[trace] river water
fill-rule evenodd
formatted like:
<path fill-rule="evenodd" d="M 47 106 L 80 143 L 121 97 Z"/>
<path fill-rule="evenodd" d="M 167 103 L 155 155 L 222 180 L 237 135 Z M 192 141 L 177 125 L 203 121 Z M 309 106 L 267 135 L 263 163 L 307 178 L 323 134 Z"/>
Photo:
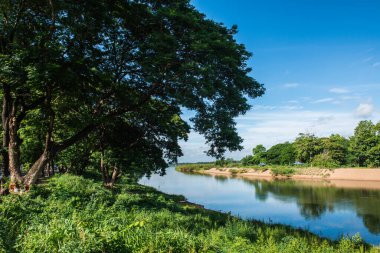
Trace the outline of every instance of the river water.
<path fill-rule="evenodd" d="M 206 208 L 219 211 L 227 212 L 245 219 L 253 219 L 273 223 L 279 223 L 309 230 L 319 235 L 333 239 L 338 239 L 344 236 L 352 236 L 357 233 L 367 242 L 376 245 L 380 245 L 380 187 L 375 189 L 352 187 L 346 184 L 341 187 L 337 187 L 327 182 L 313 181 L 274 180 L 230 178 L 217 176 L 186 174 L 178 172 L 173 168 L 168 168 L 166 176 L 153 175 L 150 179 L 144 178 L 140 180 L 141 184 L 151 186 L 165 193 L 184 195 L 189 201 L 202 205 Z"/>

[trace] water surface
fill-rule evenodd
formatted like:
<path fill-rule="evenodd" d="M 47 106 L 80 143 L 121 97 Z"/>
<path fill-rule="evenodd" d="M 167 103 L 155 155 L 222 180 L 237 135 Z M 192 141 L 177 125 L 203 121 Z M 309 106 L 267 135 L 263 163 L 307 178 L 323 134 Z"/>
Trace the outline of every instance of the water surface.
<path fill-rule="evenodd" d="M 339 240 L 343 235 L 351 236 L 357 233 L 366 241 L 372 244 L 380 245 L 380 190 L 354 188 L 356 189 L 334 187 L 325 182 L 284 180 L 276 180 L 272 181 L 253 179 L 228 178 L 219 176 L 196 175 L 177 172 L 174 168 L 168 168 L 166 176 L 153 175 L 150 179 L 144 178 L 140 180 L 141 184 L 151 186 L 166 193 L 184 195 L 189 201 L 202 205 L 206 208 L 226 212 L 230 212 L 234 215 L 247 219 L 254 219 L 268 222 L 286 224 L 294 227 L 307 229 L 319 235 Z"/>

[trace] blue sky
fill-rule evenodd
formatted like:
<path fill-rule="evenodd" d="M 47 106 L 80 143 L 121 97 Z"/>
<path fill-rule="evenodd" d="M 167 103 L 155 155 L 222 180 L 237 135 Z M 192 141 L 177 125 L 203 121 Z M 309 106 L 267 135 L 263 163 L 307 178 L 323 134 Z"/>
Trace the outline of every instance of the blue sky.
<path fill-rule="evenodd" d="M 348 137 L 352 134 L 355 127 L 360 120 L 368 119 L 376 122 L 380 121 L 380 1 L 376 0 L 259 0 L 192 0 L 193 5 L 208 17 L 229 27 L 235 24 L 240 28 L 236 37 L 237 41 L 246 45 L 247 49 L 254 55 L 248 64 L 254 69 L 251 74 L 256 80 L 264 84 L 267 90 L 266 94 L 261 98 L 250 101 L 253 107 L 249 112 L 236 120 L 239 133 L 244 139 L 245 150 L 226 155 L 238 159 L 250 153 L 252 148 L 258 144 L 264 144 L 267 148 L 280 142 L 293 141 L 299 132 L 307 132 L 322 136 L 338 133 Z M 184 154 L 179 162 L 212 161 L 203 153 L 207 148 L 202 137 L 195 133 L 191 133 L 189 141 L 181 144 Z"/>

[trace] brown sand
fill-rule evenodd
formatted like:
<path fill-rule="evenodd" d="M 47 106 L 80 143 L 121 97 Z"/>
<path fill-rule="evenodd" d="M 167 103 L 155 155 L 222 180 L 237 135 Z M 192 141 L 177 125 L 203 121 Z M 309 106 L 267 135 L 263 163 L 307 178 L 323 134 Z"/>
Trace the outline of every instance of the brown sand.
<path fill-rule="evenodd" d="M 246 172 L 242 173 L 231 173 L 231 171 L 240 170 L 237 168 L 211 168 L 213 169 L 201 171 L 200 173 L 215 176 L 221 176 L 232 177 L 230 176 L 249 179 L 260 179 L 269 180 L 285 178 L 296 180 L 307 181 L 315 181 L 316 184 L 324 184 L 327 186 L 331 186 L 341 188 L 352 188 L 375 189 L 380 189 L 380 168 L 372 169 L 350 168 L 342 168 L 329 170 L 327 169 L 311 168 L 297 169 L 296 174 L 289 177 L 285 176 L 274 176 L 270 170 L 262 171 L 251 169 L 246 169 Z"/>

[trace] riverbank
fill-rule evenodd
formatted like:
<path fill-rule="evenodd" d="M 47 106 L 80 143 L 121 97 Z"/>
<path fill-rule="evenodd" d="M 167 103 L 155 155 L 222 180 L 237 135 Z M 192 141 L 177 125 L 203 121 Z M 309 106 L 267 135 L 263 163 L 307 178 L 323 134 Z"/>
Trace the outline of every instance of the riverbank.
<path fill-rule="evenodd" d="M 189 169 L 185 165 L 177 167 L 177 170 L 184 172 L 188 172 L 212 175 L 217 176 L 215 175 L 234 176 L 256 178 L 281 178 L 302 179 L 311 180 L 315 179 L 320 180 L 336 180 L 359 181 L 371 181 L 380 182 L 380 168 L 340 168 L 332 169 L 310 168 L 273 167 L 263 168 L 234 168 L 210 167 L 206 168 L 200 167 L 201 168 L 192 167 Z"/>
<path fill-rule="evenodd" d="M 32 189 L 30 193 L 19 196 L 13 195 L 2 197 L 0 204 L 0 252 L 379 252 L 379 250 L 362 243 L 356 236 L 352 239 L 343 239 L 337 242 L 321 238 L 306 231 L 294 229 L 287 226 L 268 224 L 256 221 L 245 221 L 227 214 L 205 209 L 198 205 L 187 202 L 183 196 L 164 194 L 152 188 L 136 184 L 123 179 L 114 190 L 104 189 L 100 183 L 81 177 L 65 175 L 52 178 L 46 184 Z"/>

